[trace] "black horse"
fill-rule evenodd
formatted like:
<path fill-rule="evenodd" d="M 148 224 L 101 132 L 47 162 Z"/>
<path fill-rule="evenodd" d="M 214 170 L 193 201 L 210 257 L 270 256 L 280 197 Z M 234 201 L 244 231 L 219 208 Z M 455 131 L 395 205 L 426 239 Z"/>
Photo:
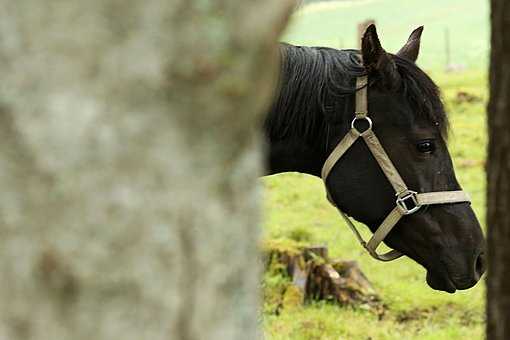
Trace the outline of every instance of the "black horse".
<path fill-rule="evenodd" d="M 341 50 L 319 47 L 301 47 L 283 44 L 281 48 L 281 68 L 279 93 L 265 121 L 265 132 L 268 142 L 268 174 L 295 171 L 320 177 L 323 164 L 336 145 L 349 131 L 355 108 L 356 77 L 368 75 L 368 109 L 374 124 L 374 130 L 392 161 L 409 187 L 420 192 L 460 190 L 447 147 L 448 123 L 438 87 L 415 63 L 419 53 L 422 28 L 415 30 L 403 48 L 395 55 L 386 52 L 382 49 L 374 26 L 366 31 L 362 50 Z M 404 217 L 384 240 L 387 245 L 410 257 L 427 269 L 427 282 L 431 288 L 452 293 L 459 289 L 468 289 L 477 283 L 484 271 L 484 238 L 478 221 L 469 203 L 426 206 L 415 214 Z M 395 205 L 395 196 L 392 187 L 363 142 L 358 140 L 332 169 L 327 181 L 328 189 L 334 203 L 344 212 L 366 225 L 374 232 Z"/>

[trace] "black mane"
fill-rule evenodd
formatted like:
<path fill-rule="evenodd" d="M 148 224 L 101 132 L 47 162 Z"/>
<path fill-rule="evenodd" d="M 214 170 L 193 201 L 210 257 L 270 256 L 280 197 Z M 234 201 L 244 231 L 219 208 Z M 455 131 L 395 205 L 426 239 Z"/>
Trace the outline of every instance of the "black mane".
<path fill-rule="evenodd" d="M 337 124 L 354 114 L 354 104 L 355 78 L 365 74 L 365 70 L 360 61 L 360 52 L 356 50 L 339 50 L 321 47 L 305 47 L 282 44 L 280 49 L 281 55 L 281 64 L 279 93 L 265 121 L 265 130 L 269 139 L 273 141 L 296 137 L 306 140 L 309 145 L 317 145 L 327 133 L 331 125 Z M 393 57 L 403 81 L 400 90 L 404 92 L 417 114 L 425 115 L 428 120 L 440 127 L 443 136 L 447 136 L 448 122 L 440 97 L 440 91 L 433 81 L 411 61 L 397 56 Z"/>

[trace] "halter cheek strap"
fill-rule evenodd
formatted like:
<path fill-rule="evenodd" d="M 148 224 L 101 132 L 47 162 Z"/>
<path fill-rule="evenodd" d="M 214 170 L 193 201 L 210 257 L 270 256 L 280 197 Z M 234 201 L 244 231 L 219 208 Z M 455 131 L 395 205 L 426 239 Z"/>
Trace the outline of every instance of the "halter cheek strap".
<path fill-rule="evenodd" d="M 382 146 L 372 129 L 373 122 L 368 116 L 368 101 L 367 97 L 368 81 L 367 76 L 357 77 L 356 88 L 356 103 L 355 116 L 352 122 L 350 131 L 338 144 L 324 163 L 321 175 L 326 187 L 327 197 L 330 203 L 336 207 L 363 247 L 375 258 L 382 261 L 391 261 L 404 255 L 395 249 L 383 254 L 379 254 L 375 251 L 391 230 L 395 227 L 402 217 L 415 213 L 424 205 L 445 204 L 450 204 L 464 202 L 470 202 L 469 196 L 463 191 L 451 191 L 420 193 L 410 190 L 405 183 Z M 378 228 L 370 240 L 366 242 L 350 219 L 333 201 L 327 188 L 326 181 L 332 169 L 339 160 L 359 138 L 363 139 L 378 164 L 392 186 L 396 194 L 395 206 Z M 363 120 L 369 125 L 364 131 L 360 131 L 356 128 L 357 122 Z"/>

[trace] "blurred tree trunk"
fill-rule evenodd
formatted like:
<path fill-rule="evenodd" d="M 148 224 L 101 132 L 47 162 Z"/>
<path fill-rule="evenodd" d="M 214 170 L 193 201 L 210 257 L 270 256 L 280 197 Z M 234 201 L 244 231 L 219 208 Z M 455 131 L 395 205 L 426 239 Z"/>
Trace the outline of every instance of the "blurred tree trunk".
<path fill-rule="evenodd" d="M 492 25 L 490 81 L 490 100 L 488 108 L 489 140 L 487 175 L 488 187 L 487 216 L 489 255 L 488 300 L 488 313 L 487 332 L 489 340 L 498 339 L 505 340 L 510 339 L 510 208 L 510 35 L 508 31 L 510 23 L 510 3 L 505 0 L 492 0 L 492 6 L 491 13 Z"/>
<path fill-rule="evenodd" d="M 285 1 L 261 0 L 150 0 L 28 1 L 0 0 L 0 246 L 0 340 L 35 339 L 139 339 L 252 339 L 256 337 L 258 301 L 258 193 L 255 179 L 260 173 L 258 123 L 270 100 L 277 72 L 276 41 L 292 5 Z"/>

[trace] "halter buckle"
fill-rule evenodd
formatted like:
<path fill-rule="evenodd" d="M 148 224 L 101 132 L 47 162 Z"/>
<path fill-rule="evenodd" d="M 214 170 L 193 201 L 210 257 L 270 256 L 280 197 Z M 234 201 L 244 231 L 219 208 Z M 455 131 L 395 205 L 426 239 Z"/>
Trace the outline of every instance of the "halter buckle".
<path fill-rule="evenodd" d="M 421 206 L 418 201 L 417 194 L 417 192 L 409 190 L 407 190 L 397 195 L 396 203 L 400 210 L 404 215 L 409 215 L 414 213 L 419 210 Z"/>
<path fill-rule="evenodd" d="M 353 129 L 358 134 L 361 136 L 372 130 L 373 123 L 371 119 L 367 116 L 366 115 L 356 114 L 356 116 L 355 117 L 351 123 L 351 129 Z M 364 131 L 360 132 L 356 126 L 356 122 L 358 121 L 362 121 L 362 120 L 366 121 L 368 124 L 368 126 Z"/>

